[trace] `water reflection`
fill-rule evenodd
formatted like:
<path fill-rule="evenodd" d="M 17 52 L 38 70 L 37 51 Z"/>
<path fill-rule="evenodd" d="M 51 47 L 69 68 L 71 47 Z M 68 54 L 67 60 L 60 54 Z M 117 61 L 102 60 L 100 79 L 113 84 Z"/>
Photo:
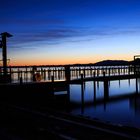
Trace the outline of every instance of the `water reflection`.
<path fill-rule="evenodd" d="M 129 103 L 130 109 L 136 114 L 134 115 L 138 115 L 140 118 L 140 95 L 136 95 L 138 96 L 134 96 L 133 98 L 129 98 Z"/>
<path fill-rule="evenodd" d="M 130 80 L 125 80 L 115 81 L 111 81 L 110 83 L 109 94 L 110 96 L 115 95 L 120 95 L 126 93 L 131 93 L 136 91 L 136 87 L 135 89 L 136 85 L 135 87 L 136 84 L 136 80 L 132 80 L 128 79 Z"/>
<path fill-rule="evenodd" d="M 103 121 L 107 121 L 107 122 L 120 124 L 130 126 L 139 127 L 140 129 L 140 118 L 139 120 L 140 114 L 140 97 L 137 91 L 138 90 L 139 92 L 140 86 L 140 80 L 132 79 L 130 80 L 110 81 L 108 84 L 108 93 L 107 97 L 104 93 L 104 82 L 86 82 L 82 85 L 70 85 L 70 101 L 75 104 L 75 108 L 72 109 L 71 113 L 77 115 L 83 115 L 83 116 L 101 120 Z M 136 85 L 137 82 L 137 87 Z"/>

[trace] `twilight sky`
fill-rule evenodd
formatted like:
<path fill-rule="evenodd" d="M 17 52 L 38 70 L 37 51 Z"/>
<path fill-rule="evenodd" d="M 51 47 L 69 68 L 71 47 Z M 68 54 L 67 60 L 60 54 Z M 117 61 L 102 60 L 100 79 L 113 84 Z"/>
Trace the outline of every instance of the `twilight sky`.
<path fill-rule="evenodd" d="M 7 32 L 11 33 L 14 37 L 8 38 L 8 58 L 10 58 L 10 65 L 25 65 L 58 64 L 64 64 L 87 63 L 93 63 L 99 61 L 108 59 L 127 60 L 132 60 L 134 55 L 139 54 L 140 50 L 140 0 L 0 0 L 0 32 Z M 3 55 L 0 55 L 1 60 Z"/>

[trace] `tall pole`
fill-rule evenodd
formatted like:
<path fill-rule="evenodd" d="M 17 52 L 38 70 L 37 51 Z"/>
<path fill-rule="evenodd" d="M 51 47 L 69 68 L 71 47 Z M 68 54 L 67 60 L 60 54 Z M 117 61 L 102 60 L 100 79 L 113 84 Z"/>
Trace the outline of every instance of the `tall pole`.
<path fill-rule="evenodd" d="M 3 61 L 3 68 L 4 76 L 8 75 L 7 74 L 7 45 L 6 38 L 6 34 L 2 34 L 2 41 L 3 45 L 2 49 Z"/>
<path fill-rule="evenodd" d="M 4 33 L 1 33 L 2 41 L 2 49 L 3 63 L 3 67 L 4 77 L 6 81 L 7 75 L 7 39 L 5 38 L 9 37 L 13 36 L 12 35 L 6 32 L 2 32 Z"/>

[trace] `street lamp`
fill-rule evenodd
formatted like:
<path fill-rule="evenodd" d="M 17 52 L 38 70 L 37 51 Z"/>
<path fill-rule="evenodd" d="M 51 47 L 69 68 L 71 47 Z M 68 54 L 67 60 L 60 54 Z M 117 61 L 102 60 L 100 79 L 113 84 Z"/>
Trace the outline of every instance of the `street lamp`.
<path fill-rule="evenodd" d="M 0 42 L 0 46 L 2 49 L 3 63 L 3 71 L 5 79 L 7 78 L 7 37 L 12 37 L 12 35 L 10 33 L 4 32 L 0 34 L 2 39 Z"/>

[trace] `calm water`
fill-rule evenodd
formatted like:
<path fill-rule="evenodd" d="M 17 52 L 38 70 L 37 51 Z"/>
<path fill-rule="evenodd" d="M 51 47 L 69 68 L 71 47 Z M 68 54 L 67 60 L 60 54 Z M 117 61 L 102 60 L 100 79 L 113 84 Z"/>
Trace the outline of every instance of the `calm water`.
<path fill-rule="evenodd" d="M 103 82 L 96 82 L 96 95 L 94 92 L 94 87 L 93 82 L 85 82 L 84 86 L 78 85 L 70 85 L 70 101 L 75 105 L 71 110 L 70 114 L 71 113 L 75 115 L 82 115 L 82 116 L 100 120 L 103 121 L 112 123 L 117 124 L 129 126 L 138 127 L 140 128 L 140 97 L 138 92 L 137 96 L 136 98 L 136 82 L 135 78 L 130 80 L 112 81 L 109 84 L 109 99 L 107 100 L 104 99 L 104 86 Z M 31 73 L 27 73 L 27 74 L 22 73 L 23 81 L 26 82 L 31 82 L 32 78 Z M 58 74 L 60 74 L 61 75 L 51 73 L 55 75 L 55 80 L 64 80 L 65 76 L 63 72 Z M 19 76 L 17 73 L 13 74 L 13 81 L 11 82 L 19 82 Z M 46 74 L 45 79 L 42 79 L 42 81 L 48 81 L 50 80 L 47 73 Z M 140 82 L 138 79 L 138 91 L 140 91 Z M 80 77 L 79 73 L 76 77 L 74 74 L 75 79 Z M 88 77 L 89 72 L 85 74 Z M 63 92 L 66 93 L 68 92 Z"/>
<path fill-rule="evenodd" d="M 102 121 L 109 122 L 115 124 L 138 127 L 140 128 L 140 96 L 136 98 L 131 95 L 136 95 L 136 81 L 135 79 L 131 79 L 131 80 L 111 81 L 109 85 L 109 100 L 107 101 L 104 100 L 103 82 L 96 83 L 96 100 L 94 97 L 94 89 L 93 82 L 86 82 L 82 92 L 82 90 L 81 85 L 70 85 L 70 101 L 78 105 L 74 107 L 71 112 L 72 114 L 86 116 L 84 117 L 89 117 L 94 119 L 98 119 Z M 138 84 L 139 86 L 139 82 L 138 80 Z M 83 96 L 82 98 L 82 94 L 83 92 Z"/>

